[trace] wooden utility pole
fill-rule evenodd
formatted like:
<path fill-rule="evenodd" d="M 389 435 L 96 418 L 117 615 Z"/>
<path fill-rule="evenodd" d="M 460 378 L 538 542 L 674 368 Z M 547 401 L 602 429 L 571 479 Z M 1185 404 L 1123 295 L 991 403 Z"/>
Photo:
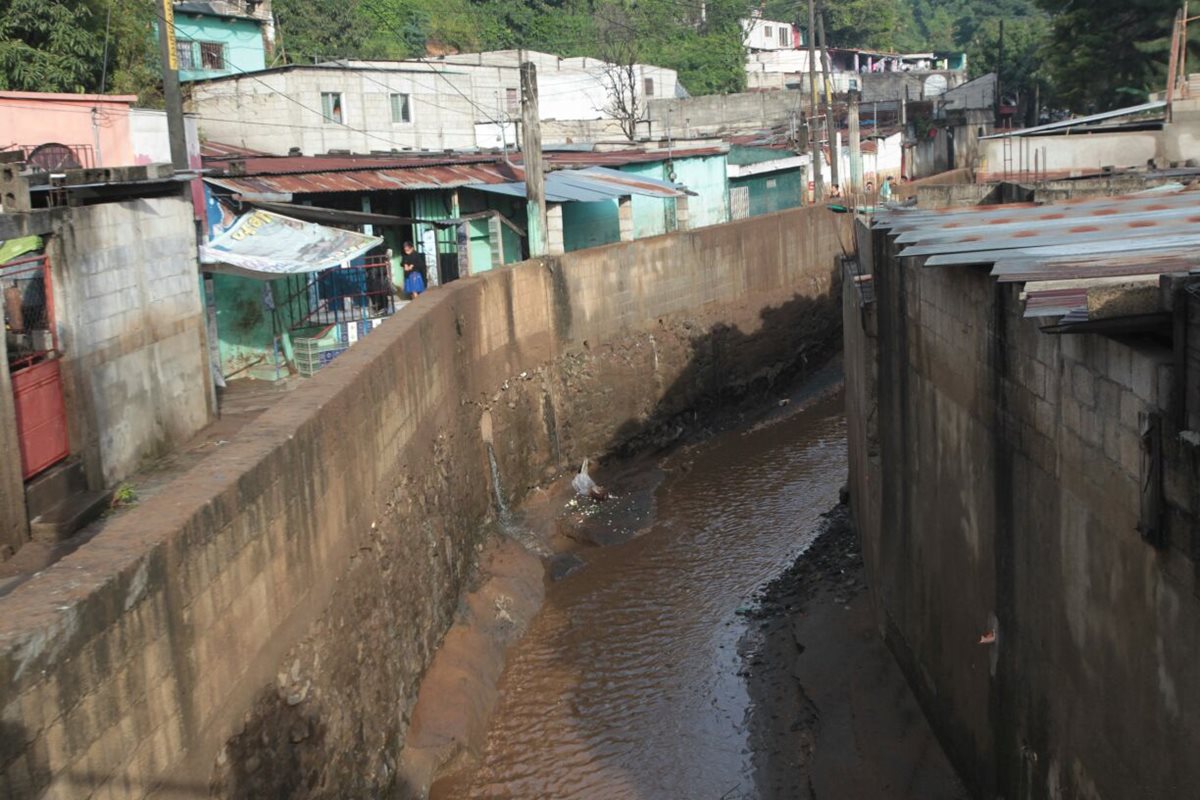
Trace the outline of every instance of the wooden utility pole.
<path fill-rule="evenodd" d="M 814 203 L 820 203 L 824 197 L 824 190 L 821 166 L 821 150 L 819 136 L 815 135 L 816 130 L 817 110 L 816 67 L 815 42 L 816 29 L 814 0 L 808 0 L 808 13 L 809 17 L 808 34 L 808 49 L 810 96 L 809 135 L 810 165 L 814 190 Z"/>
<path fill-rule="evenodd" d="M 849 195 L 854 196 L 862 190 L 862 163 L 860 129 L 859 94 L 852 90 L 849 94 L 848 113 L 848 132 L 850 156 L 849 161 Z"/>
<path fill-rule="evenodd" d="M 533 62 L 521 62 L 520 68 L 523 139 L 523 160 L 525 173 L 527 208 L 527 232 L 530 257 L 541 257 L 548 253 L 548 220 L 544 189 L 545 183 L 542 153 L 536 67 Z"/>
<path fill-rule="evenodd" d="M 168 125 L 168 133 L 172 164 L 176 170 L 185 170 L 189 168 L 182 104 L 182 99 L 178 76 L 178 64 L 173 16 L 173 0 L 159 0 L 157 15 L 162 71 L 164 100 Z"/>
<path fill-rule="evenodd" d="M 823 6 L 817 18 L 817 27 L 820 40 L 819 44 L 822 58 L 825 111 L 825 123 L 826 137 L 829 144 L 831 156 L 831 185 L 840 186 L 840 148 L 838 144 L 837 126 L 834 117 L 834 110 L 831 86 L 832 67 L 827 46 L 824 23 L 824 11 Z"/>

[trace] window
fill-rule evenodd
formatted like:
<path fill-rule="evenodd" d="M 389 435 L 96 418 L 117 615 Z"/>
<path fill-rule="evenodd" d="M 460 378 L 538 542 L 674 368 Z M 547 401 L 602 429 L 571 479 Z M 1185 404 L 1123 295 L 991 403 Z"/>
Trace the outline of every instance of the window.
<path fill-rule="evenodd" d="M 772 26 L 768 25 L 764 27 L 764 37 L 769 40 L 773 37 L 773 30 Z"/>
<path fill-rule="evenodd" d="M 188 40 L 176 39 L 176 51 L 178 70 L 196 70 L 196 66 L 195 53 L 192 41 Z"/>
<path fill-rule="evenodd" d="M 790 33 L 788 29 L 784 28 L 780 28 L 779 33 L 779 45 L 786 47 L 790 45 Z"/>
<path fill-rule="evenodd" d="M 654 79 L 647 76 L 644 80 L 644 93 L 646 97 L 654 97 Z"/>
<path fill-rule="evenodd" d="M 201 67 L 206 70 L 225 70 L 225 58 L 224 45 L 221 43 L 209 42 L 200 42 L 199 47 L 200 51 Z"/>
<path fill-rule="evenodd" d="M 392 123 L 407 123 L 411 121 L 410 106 L 410 98 L 408 94 L 402 93 L 392 93 L 390 96 L 391 108 L 391 119 Z"/>
<path fill-rule="evenodd" d="M 513 115 L 520 113 L 520 98 L 517 88 L 505 88 L 506 106 L 508 114 Z"/>
<path fill-rule="evenodd" d="M 322 104 L 322 110 L 326 124 L 343 124 L 342 94 L 338 92 L 324 92 L 321 94 Z"/>

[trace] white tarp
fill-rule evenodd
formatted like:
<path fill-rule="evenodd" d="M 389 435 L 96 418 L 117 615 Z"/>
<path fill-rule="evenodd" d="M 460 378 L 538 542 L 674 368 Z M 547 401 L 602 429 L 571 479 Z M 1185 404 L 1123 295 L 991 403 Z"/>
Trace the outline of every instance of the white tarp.
<path fill-rule="evenodd" d="M 260 278 L 283 275 L 315 272 L 345 264 L 383 242 L 382 238 L 295 219 L 263 210 L 256 210 L 239 217 L 231 227 L 200 248 L 200 259 L 205 271 L 228 272 Z"/>

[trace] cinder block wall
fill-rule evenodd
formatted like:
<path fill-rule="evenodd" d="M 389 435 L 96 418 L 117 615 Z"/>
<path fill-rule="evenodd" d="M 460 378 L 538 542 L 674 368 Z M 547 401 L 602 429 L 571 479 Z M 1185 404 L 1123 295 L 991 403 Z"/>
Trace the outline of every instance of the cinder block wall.
<path fill-rule="evenodd" d="M 798 210 L 525 264 L 439 287 L 408 307 L 174 485 L 119 519 L 84 547 L 0 599 L 0 797 L 198 797 L 360 797 L 412 791 L 395 783 L 395 764 L 420 677 L 449 624 L 493 508 L 487 448 L 495 450 L 503 495 L 511 501 L 563 466 L 664 428 L 680 412 L 721 395 L 767 387 L 792 366 L 837 346 L 839 326 L 833 264 L 845 220 L 818 208 Z"/>
<path fill-rule="evenodd" d="M 209 373 L 191 201 L 183 193 L 71 208 L 47 243 L 52 265 L 73 453 L 83 456 L 91 484 L 107 487 L 132 473 L 144 460 L 161 456 L 196 433 L 211 419 Z"/>
<path fill-rule="evenodd" d="M 1139 435 L 1147 413 L 1171 413 L 1170 351 L 1150 340 L 1040 333 L 1036 321 L 1022 319 L 1017 286 L 998 286 L 984 268 L 924 268 L 914 259 L 895 259 L 893 246 L 879 235 L 866 242 L 865 254 L 873 266 L 879 304 L 864 315 L 847 298 L 844 302 L 852 501 L 882 628 L 962 775 L 980 797 L 1184 797 L 1199 783 L 1200 674 L 1193 663 L 1200 643 L 1200 597 L 1195 558 L 1197 459 L 1168 423 L 1164 431 L 1167 547 L 1151 547 L 1137 531 L 1151 458 Z M 995 627 L 997 645 L 979 645 L 980 636 Z"/>

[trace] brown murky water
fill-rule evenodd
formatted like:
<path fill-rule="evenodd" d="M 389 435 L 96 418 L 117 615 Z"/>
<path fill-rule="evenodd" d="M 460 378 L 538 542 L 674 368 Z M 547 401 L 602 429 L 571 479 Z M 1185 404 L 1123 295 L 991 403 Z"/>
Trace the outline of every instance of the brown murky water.
<path fill-rule="evenodd" d="M 655 522 L 643 535 L 618 545 L 585 550 L 586 568 L 551 587 L 544 607 L 511 658 L 500 687 L 503 696 L 493 714 L 482 759 L 474 770 L 437 785 L 435 798 L 754 798 L 754 767 L 747 726 L 749 701 L 737 645 L 753 623 L 741 615 L 755 591 L 788 566 L 816 533 L 818 516 L 833 505 L 846 476 L 845 436 L 840 394 L 777 421 L 725 434 L 669 457 L 664 465 L 669 475 L 658 490 Z"/>

